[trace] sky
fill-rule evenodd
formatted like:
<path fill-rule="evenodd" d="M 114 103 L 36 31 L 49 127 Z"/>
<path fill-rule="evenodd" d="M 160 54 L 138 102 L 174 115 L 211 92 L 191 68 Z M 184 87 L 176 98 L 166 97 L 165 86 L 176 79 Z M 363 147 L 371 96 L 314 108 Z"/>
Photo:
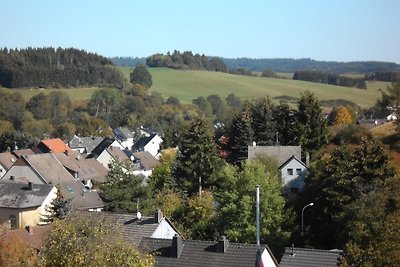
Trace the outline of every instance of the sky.
<path fill-rule="evenodd" d="M 146 57 L 156 53 L 165 53 L 176 50 L 229 58 L 307 58 L 330 61 L 384 61 L 400 63 L 400 0 L 205 0 L 107 0 L 2 0 L 0 6 L 0 47 L 15 48 L 38 47 L 72 47 L 92 52 L 108 57 L 121 56 Z"/>

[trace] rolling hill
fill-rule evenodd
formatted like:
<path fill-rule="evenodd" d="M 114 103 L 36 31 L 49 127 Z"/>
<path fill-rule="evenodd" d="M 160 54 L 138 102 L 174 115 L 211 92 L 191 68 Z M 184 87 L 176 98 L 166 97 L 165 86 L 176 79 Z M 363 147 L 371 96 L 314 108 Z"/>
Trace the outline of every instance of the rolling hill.
<path fill-rule="evenodd" d="M 165 98 L 172 96 L 176 97 L 185 103 L 191 103 L 191 101 L 199 96 L 207 96 L 213 94 L 217 94 L 224 98 L 229 94 L 233 93 L 243 99 L 255 99 L 259 97 L 269 96 L 277 100 L 281 96 L 287 96 L 291 98 L 299 98 L 301 92 L 308 90 L 312 92 L 317 96 L 319 100 L 329 100 L 344 99 L 355 103 L 364 108 L 373 106 L 380 95 L 379 89 L 385 89 L 389 83 L 383 82 L 367 82 L 367 90 L 336 86 L 331 85 L 286 79 L 267 78 L 243 76 L 217 72 L 201 71 L 185 71 L 162 68 L 150 68 L 149 70 L 153 78 L 153 85 L 151 90 L 158 92 Z M 132 68 L 126 67 L 120 68 L 128 79 Z"/>

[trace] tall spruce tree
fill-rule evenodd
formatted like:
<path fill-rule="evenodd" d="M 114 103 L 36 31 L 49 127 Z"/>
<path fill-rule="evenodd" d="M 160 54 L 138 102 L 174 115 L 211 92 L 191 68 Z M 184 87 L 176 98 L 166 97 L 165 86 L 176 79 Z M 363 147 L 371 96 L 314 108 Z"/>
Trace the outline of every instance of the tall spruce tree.
<path fill-rule="evenodd" d="M 295 126 L 295 111 L 291 109 L 289 105 L 286 100 L 281 100 L 278 106 L 275 107 L 273 117 L 274 117 L 276 129 L 278 133 L 278 140 L 281 145 L 295 145 L 294 138 L 295 140 L 294 124 Z"/>
<path fill-rule="evenodd" d="M 276 140 L 276 123 L 273 118 L 273 114 L 274 106 L 268 97 L 267 98 L 263 98 L 255 102 L 252 108 L 252 127 L 254 135 L 254 141 L 256 141 L 258 145 L 266 146 L 267 145 L 273 145 Z"/>
<path fill-rule="evenodd" d="M 230 139 L 231 137 L 230 145 L 231 151 L 228 159 L 231 163 L 236 165 L 240 165 L 240 163 L 248 158 L 248 146 L 252 144 L 253 140 L 253 131 L 251 126 L 252 118 L 251 110 L 251 106 L 247 103 L 243 108 L 241 112 L 236 115 L 233 119 L 231 128 Z"/>
<path fill-rule="evenodd" d="M 317 98 L 313 94 L 307 91 L 302 93 L 298 105 L 298 110 L 296 114 L 296 121 L 297 125 L 296 132 L 296 137 L 298 142 L 306 152 L 312 153 L 327 144 L 328 140 L 327 121 L 324 117 L 322 111 L 321 106 Z"/>
<path fill-rule="evenodd" d="M 214 141 L 214 133 L 210 122 L 203 116 L 199 115 L 193 120 L 188 128 L 183 131 L 181 139 L 181 143 L 177 157 L 177 164 L 175 172 L 178 185 L 182 191 L 186 191 L 190 196 L 197 192 L 201 192 L 202 189 L 214 186 L 216 181 L 212 177 L 213 174 L 221 164 L 220 159 L 218 156 L 216 145 Z"/>

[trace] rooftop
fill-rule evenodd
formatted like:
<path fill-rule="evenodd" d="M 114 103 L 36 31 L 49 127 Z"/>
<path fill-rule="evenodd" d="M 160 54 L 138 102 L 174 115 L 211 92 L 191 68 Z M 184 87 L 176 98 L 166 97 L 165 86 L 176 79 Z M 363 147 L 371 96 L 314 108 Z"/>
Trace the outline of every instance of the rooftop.
<path fill-rule="evenodd" d="M 284 267 L 322 267 L 320 266 L 329 267 L 339 266 L 342 258 L 343 251 L 338 249 L 330 250 L 311 249 L 303 248 L 297 248 L 287 247 L 285 252 L 280 262 L 279 266 Z"/>
<path fill-rule="evenodd" d="M 0 164 L 7 170 L 16 162 L 17 158 L 18 157 L 14 156 L 11 152 L 2 152 L 4 153 L 0 153 Z"/>
<path fill-rule="evenodd" d="M 155 166 L 159 164 L 159 161 L 148 152 L 146 151 L 142 151 L 144 152 L 134 152 L 133 155 L 135 159 L 135 162 L 139 162 L 143 168 L 143 169 L 148 170 L 152 170 Z"/>
<path fill-rule="evenodd" d="M 0 236 L 0 240 L 5 240 L 9 239 L 13 237 L 16 237 L 28 244 L 31 247 L 35 249 L 40 250 L 42 247 L 44 243 L 44 239 L 46 238 L 52 227 L 51 225 L 44 225 L 42 226 L 30 226 L 26 228 L 15 229 L 6 231 Z"/>
<path fill-rule="evenodd" d="M 106 138 L 102 137 L 81 137 L 75 136 L 68 142 L 70 147 L 74 149 L 83 148 L 85 148 L 84 154 L 85 153 L 89 154 Z"/>
<path fill-rule="evenodd" d="M 278 162 L 279 167 L 280 166 L 286 162 L 290 157 L 295 156 L 299 159 L 301 159 L 301 146 L 248 146 L 248 159 L 250 160 L 254 159 L 259 155 L 263 155 L 275 158 Z"/>
<path fill-rule="evenodd" d="M 58 138 L 54 138 L 56 139 L 46 139 L 41 141 L 37 146 L 41 151 L 45 153 L 50 152 L 64 152 L 71 149 L 71 148 L 60 139 Z M 44 150 L 43 148 L 44 145 Z"/>
<path fill-rule="evenodd" d="M 26 208 L 37 207 L 41 206 L 54 187 L 53 185 L 41 184 L 31 184 L 32 188 L 26 183 L 11 183 L 0 183 L 0 207 L 7 208 Z"/>

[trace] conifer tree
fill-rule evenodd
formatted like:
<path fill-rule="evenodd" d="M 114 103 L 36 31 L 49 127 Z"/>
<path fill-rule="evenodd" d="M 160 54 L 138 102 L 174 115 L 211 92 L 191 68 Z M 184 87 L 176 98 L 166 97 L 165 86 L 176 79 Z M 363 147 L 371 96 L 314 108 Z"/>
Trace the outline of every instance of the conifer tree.
<path fill-rule="evenodd" d="M 64 199 L 64 198 L 61 194 L 61 193 L 58 187 L 57 190 L 57 194 L 56 198 L 52 201 L 51 205 L 46 209 L 47 213 L 47 214 L 42 215 L 41 219 L 43 222 L 50 223 L 56 220 L 62 220 L 66 218 L 70 212 L 71 208 L 70 204 L 71 200 Z"/>
<path fill-rule="evenodd" d="M 295 121 L 294 110 L 292 110 L 286 100 L 281 100 L 278 106 L 275 107 L 273 117 L 274 117 L 276 129 L 278 133 L 278 140 L 281 145 L 295 145 L 294 138 L 295 140 L 295 134 L 294 129 Z"/>
<path fill-rule="evenodd" d="M 248 104 L 243 107 L 241 112 L 236 115 L 233 119 L 231 128 L 231 132 L 230 136 L 231 140 L 230 144 L 231 148 L 231 152 L 228 159 L 230 162 L 238 166 L 240 163 L 248 158 L 248 146 L 252 144 L 253 140 L 253 131 L 251 125 L 252 117 L 251 112 L 251 108 L 249 104 Z"/>
<path fill-rule="evenodd" d="M 296 114 L 296 121 L 297 125 L 296 132 L 296 137 L 298 144 L 302 146 L 303 150 L 311 154 L 320 148 L 328 142 L 327 121 L 324 117 L 322 111 L 320 104 L 316 97 L 308 91 L 304 92 L 306 93 L 302 93 L 301 98 L 298 104 L 298 110 Z"/>
<path fill-rule="evenodd" d="M 214 141 L 214 133 L 210 122 L 206 120 L 203 116 L 200 115 L 193 120 L 188 128 L 184 130 L 182 134 L 181 143 L 177 157 L 177 164 L 175 172 L 178 184 L 182 190 L 187 192 L 190 195 L 200 191 L 204 188 L 208 188 L 216 184 L 212 177 L 212 175 L 220 165 L 220 158 L 218 157 L 216 145 Z"/>
<path fill-rule="evenodd" d="M 252 108 L 252 127 L 254 135 L 254 141 L 256 141 L 258 145 L 266 146 L 267 145 L 273 145 L 276 140 L 276 124 L 273 118 L 273 114 L 274 106 L 268 97 L 257 101 Z"/>

